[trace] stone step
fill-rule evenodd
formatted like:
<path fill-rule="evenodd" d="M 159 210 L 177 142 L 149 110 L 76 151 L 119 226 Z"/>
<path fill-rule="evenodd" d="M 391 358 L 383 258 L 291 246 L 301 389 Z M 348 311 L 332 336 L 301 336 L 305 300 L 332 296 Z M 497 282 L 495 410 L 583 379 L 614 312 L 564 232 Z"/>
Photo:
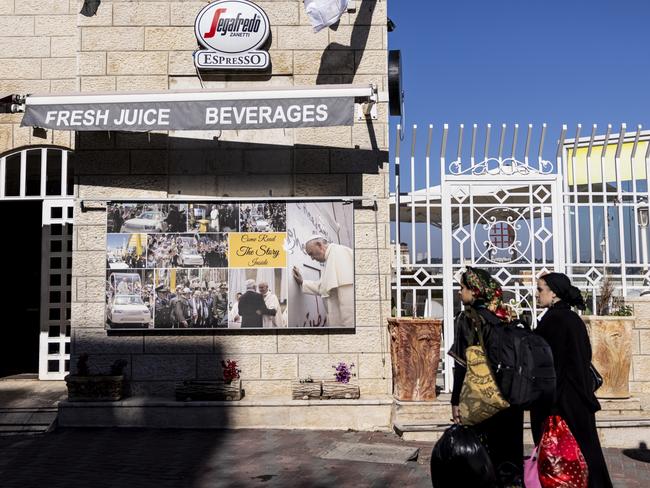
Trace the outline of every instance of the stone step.
<path fill-rule="evenodd" d="M 4 408 L 0 409 L 0 435 L 17 435 L 43 433 L 47 432 L 52 429 L 57 418 L 58 412 L 57 408 L 53 407 L 37 407 L 33 408 Z"/>
<path fill-rule="evenodd" d="M 650 417 L 642 417 L 634 416 L 624 417 L 619 416 L 610 418 L 598 418 L 596 423 L 602 447 L 621 448 L 638 448 L 641 443 L 646 443 L 650 436 Z M 393 430 L 406 441 L 434 443 L 441 437 L 444 432 L 451 424 L 447 422 L 440 422 L 436 423 L 415 423 L 393 424 Z M 529 421 L 524 421 L 524 442 L 527 446 L 533 444 Z"/>

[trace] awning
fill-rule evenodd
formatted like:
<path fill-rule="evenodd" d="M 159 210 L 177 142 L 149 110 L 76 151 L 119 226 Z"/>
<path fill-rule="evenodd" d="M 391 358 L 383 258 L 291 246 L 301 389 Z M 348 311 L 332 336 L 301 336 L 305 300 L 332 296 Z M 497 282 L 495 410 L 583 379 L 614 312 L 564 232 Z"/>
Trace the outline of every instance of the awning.
<path fill-rule="evenodd" d="M 236 90 L 169 91 L 157 93 L 124 93 L 49 95 L 44 96 L 28 95 L 24 97 L 25 114 L 20 125 L 60 130 L 85 131 L 215 130 L 287 128 L 353 125 L 355 98 L 376 99 L 376 88 L 371 85 L 321 85 L 321 86 Z"/>

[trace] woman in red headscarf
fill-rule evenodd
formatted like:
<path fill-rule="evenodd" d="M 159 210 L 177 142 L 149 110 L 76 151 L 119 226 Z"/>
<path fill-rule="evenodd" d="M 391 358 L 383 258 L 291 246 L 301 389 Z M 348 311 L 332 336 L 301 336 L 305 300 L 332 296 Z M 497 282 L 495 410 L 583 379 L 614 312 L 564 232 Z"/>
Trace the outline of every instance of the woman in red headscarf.
<path fill-rule="evenodd" d="M 497 327 L 511 320 L 512 315 L 503 303 L 501 286 L 487 272 L 481 269 L 467 267 L 460 280 L 461 287 L 459 295 L 464 309 L 456 316 L 454 342 L 449 353 L 455 360 L 454 373 L 454 383 L 451 400 L 453 422 L 462 423 L 459 406 L 460 394 L 466 371 L 466 361 L 465 352 L 466 348 L 479 343 L 477 333 L 483 334 L 484 343 L 488 342 L 489 334 L 492 327 Z M 474 427 L 484 440 L 502 487 L 522 486 L 523 464 L 523 409 L 510 406 Z"/>

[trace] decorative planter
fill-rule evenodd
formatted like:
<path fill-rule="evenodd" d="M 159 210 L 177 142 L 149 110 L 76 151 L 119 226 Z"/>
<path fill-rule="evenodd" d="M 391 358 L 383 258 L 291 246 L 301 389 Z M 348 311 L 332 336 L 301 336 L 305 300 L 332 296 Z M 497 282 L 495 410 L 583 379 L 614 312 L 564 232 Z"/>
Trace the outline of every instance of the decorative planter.
<path fill-rule="evenodd" d="M 296 380 L 292 382 L 292 398 L 295 400 L 312 400 L 335 399 L 356 399 L 360 398 L 360 388 L 358 384 L 352 383 L 342 383 L 332 380 L 315 380 L 312 382 L 301 382 Z"/>
<path fill-rule="evenodd" d="M 106 375 L 80 376 L 69 374 L 65 378 L 68 391 L 68 401 L 88 402 L 95 401 L 116 401 L 121 399 L 123 395 L 123 375 Z"/>
<path fill-rule="evenodd" d="M 440 355 L 442 319 L 389 318 L 388 323 L 391 339 L 391 353 L 393 380 L 393 392 L 395 399 L 402 401 L 436 401 L 436 378 Z"/>
<path fill-rule="evenodd" d="M 241 400 L 243 395 L 241 387 L 241 380 L 237 379 L 227 383 L 222 380 L 207 381 L 189 380 L 176 385 L 175 390 L 175 395 L 176 399 L 181 401 L 202 400 L 222 401 Z"/>
<path fill-rule="evenodd" d="M 628 316 L 582 316 L 589 332 L 592 349 L 592 362 L 603 378 L 603 384 L 596 392 L 597 398 L 610 399 L 622 399 L 630 397 L 629 386 L 629 375 L 632 356 L 632 332 L 636 318 Z"/>

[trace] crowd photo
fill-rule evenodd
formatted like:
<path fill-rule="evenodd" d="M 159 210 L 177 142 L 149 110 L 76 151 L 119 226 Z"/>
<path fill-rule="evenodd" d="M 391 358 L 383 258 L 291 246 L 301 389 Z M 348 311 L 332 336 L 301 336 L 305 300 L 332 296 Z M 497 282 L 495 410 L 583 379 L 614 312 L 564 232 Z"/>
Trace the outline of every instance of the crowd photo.
<path fill-rule="evenodd" d="M 126 269 L 147 268 L 147 263 L 146 255 L 147 239 L 146 234 L 107 234 L 107 269 L 115 270 Z"/>
<path fill-rule="evenodd" d="M 188 230 L 202 233 L 213 232 L 236 232 L 239 228 L 239 205 L 231 203 L 221 204 L 212 203 L 200 204 L 193 203 L 189 205 Z"/>
<path fill-rule="evenodd" d="M 211 268 L 228 267 L 228 247 L 227 234 L 214 234 L 150 234 L 148 239 L 147 268 L 168 268 L 205 267 Z"/>
<path fill-rule="evenodd" d="M 282 232 L 286 231 L 286 203 L 277 202 L 279 203 L 252 203 L 240 205 L 240 232 Z"/>
<path fill-rule="evenodd" d="M 187 232 L 187 204 L 151 203 L 118 203 L 110 202 L 107 209 L 107 232 L 112 233 L 154 233 L 169 232 L 176 233 Z"/>
<path fill-rule="evenodd" d="M 229 269 L 229 278 L 230 290 L 229 294 L 230 302 L 228 317 L 228 328 L 287 328 L 287 291 L 286 270 L 281 268 L 257 268 L 255 269 Z"/>
<path fill-rule="evenodd" d="M 228 328 L 228 271 L 224 269 L 177 269 L 163 269 L 155 271 L 155 299 L 154 328 Z"/>

